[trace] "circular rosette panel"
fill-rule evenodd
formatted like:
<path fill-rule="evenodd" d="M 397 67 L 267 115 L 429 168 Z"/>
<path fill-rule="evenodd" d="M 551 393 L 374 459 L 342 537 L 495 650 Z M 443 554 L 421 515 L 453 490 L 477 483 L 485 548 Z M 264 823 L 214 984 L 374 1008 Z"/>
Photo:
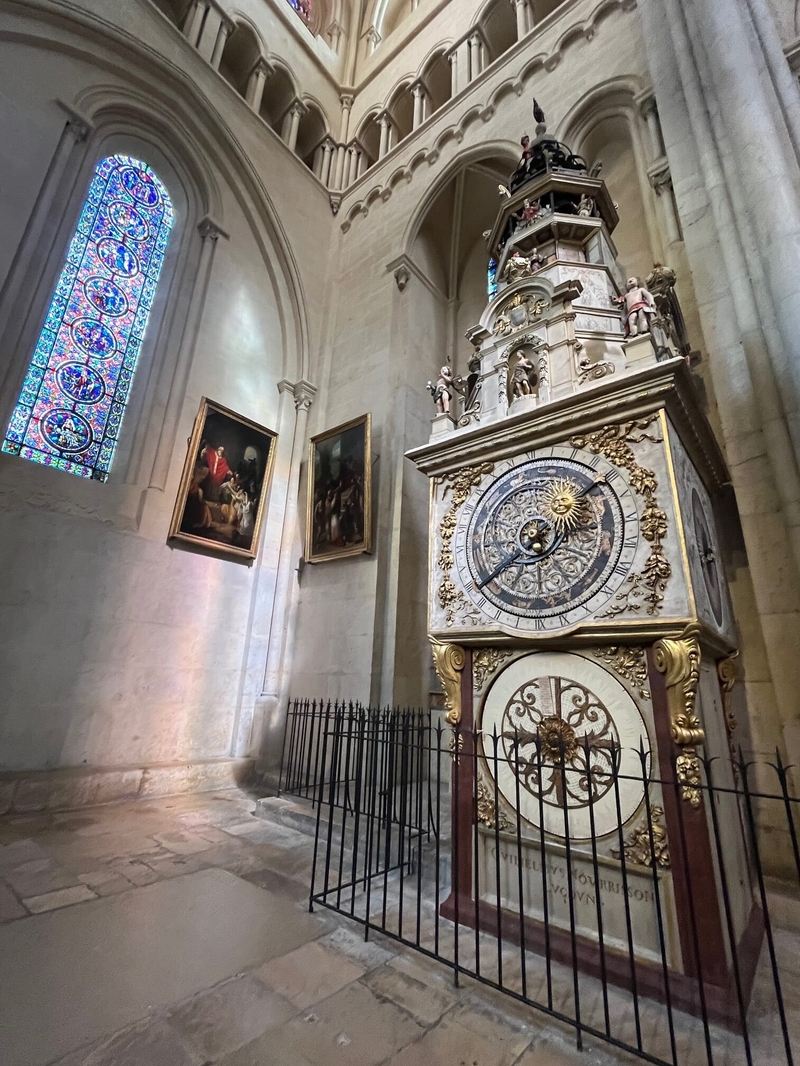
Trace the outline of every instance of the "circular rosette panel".
<path fill-rule="evenodd" d="M 495 679 L 485 699 L 481 723 L 484 756 L 489 773 L 496 777 L 498 789 L 515 810 L 519 793 L 519 814 L 529 823 L 559 838 L 582 839 L 609 834 L 633 817 L 645 794 L 639 749 L 651 750 L 647 730 L 635 701 L 619 681 L 601 665 L 580 655 L 560 652 L 540 652 L 515 660 Z"/>

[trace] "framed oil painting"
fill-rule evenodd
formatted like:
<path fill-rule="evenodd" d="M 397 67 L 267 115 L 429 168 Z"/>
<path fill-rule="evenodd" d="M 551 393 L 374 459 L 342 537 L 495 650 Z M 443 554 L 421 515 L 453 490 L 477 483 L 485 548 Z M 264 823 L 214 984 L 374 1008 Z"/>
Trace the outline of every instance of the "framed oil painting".
<path fill-rule="evenodd" d="M 309 445 L 309 480 L 306 527 L 306 561 L 312 563 L 341 558 L 371 551 L 371 416 L 367 414 L 311 438 Z"/>
<path fill-rule="evenodd" d="M 222 555 L 251 559 L 256 556 L 277 438 L 277 434 L 204 397 L 195 421 L 169 532 L 169 539 L 203 547 Z"/>

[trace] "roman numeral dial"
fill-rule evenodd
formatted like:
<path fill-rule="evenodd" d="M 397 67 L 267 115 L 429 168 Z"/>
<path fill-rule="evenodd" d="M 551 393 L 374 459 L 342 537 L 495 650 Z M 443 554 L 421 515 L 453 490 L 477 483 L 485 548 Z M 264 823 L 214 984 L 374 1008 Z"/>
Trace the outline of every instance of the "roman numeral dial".
<path fill-rule="evenodd" d="M 457 555 L 456 564 L 464 591 L 487 618 L 501 617 L 504 622 L 532 632 L 549 632 L 588 620 L 615 592 L 630 571 L 639 541 L 637 504 L 621 472 L 599 456 L 569 452 L 562 456 L 550 454 L 525 461 L 506 469 L 473 501 L 467 514 L 460 517 L 465 551 Z"/>

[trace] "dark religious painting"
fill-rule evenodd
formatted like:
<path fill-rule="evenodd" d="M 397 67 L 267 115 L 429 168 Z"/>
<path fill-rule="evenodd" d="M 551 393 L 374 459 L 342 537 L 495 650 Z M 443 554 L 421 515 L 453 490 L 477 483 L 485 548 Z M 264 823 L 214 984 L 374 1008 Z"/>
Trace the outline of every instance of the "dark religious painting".
<path fill-rule="evenodd" d="M 223 555 L 252 558 L 256 555 L 277 434 L 203 397 L 196 419 L 168 538 L 203 546 Z"/>
<path fill-rule="evenodd" d="M 311 438 L 309 452 L 309 483 L 306 538 L 306 561 L 317 562 L 368 552 L 371 546 L 371 463 L 370 458 L 371 416 L 368 414 Z"/>

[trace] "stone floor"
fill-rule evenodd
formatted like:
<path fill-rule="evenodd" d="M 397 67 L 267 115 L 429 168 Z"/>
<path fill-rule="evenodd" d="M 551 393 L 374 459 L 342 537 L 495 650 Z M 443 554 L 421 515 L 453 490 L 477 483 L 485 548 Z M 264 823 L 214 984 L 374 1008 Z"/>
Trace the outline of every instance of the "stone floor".
<path fill-rule="evenodd" d="M 309 915 L 307 901 L 313 843 L 306 834 L 253 817 L 254 799 L 242 791 L 226 791 L 52 814 L 18 815 L 0 820 L 0 1065 L 5 1066 L 300 1066 L 597 1066 L 633 1060 L 594 1046 L 578 1054 L 571 1033 L 539 1014 L 466 979 L 456 990 L 449 970 L 377 935 L 366 944 L 358 928 L 331 913 Z"/>

